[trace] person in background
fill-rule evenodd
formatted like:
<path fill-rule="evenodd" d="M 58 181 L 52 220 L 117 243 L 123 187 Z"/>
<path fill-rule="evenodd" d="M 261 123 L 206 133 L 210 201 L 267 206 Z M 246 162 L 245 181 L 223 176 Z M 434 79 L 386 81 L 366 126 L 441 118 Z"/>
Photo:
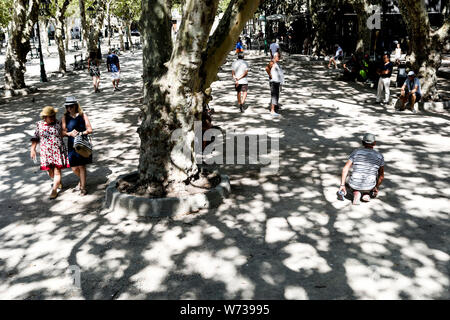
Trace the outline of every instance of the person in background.
<path fill-rule="evenodd" d="M 356 205 L 360 204 L 361 199 L 366 202 L 369 202 L 371 198 L 375 198 L 378 194 L 380 185 L 384 178 L 384 158 L 380 152 L 374 150 L 376 143 L 375 135 L 366 132 L 362 140 L 363 148 L 354 150 L 350 155 L 342 171 L 340 188 L 339 190 L 346 194 L 348 190 L 353 196 L 353 204 Z M 354 167 L 348 183 L 346 183 L 347 176 L 351 167 Z"/>
<path fill-rule="evenodd" d="M 78 134 L 85 135 L 92 134 L 93 130 L 89 120 L 75 97 L 71 96 L 66 98 L 65 103 L 66 112 L 62 120 L 63 135 L 68 137 L 68 155 L 70 166 L 73 172 L 80 180 L 80 181 L 74 191 L 80 191 L 80 195 L 84 196 L 87 194 L 86 185 L 86 165 L 92 163 L 92 154 L 86 158 L 77 153 L 74 147 L 74 139 Z"/>
<path fill-rule="evenodd" d="M 269 49 L 270 49 L 271 59 L 273 59 L 276 52 L 280 53 L 280 50 L 279 41 L 280 40 L 276 39 L 277 40 L 272 43 L 271 42 Z"/>
<path fill-rule="evenodd" d="M 239 108 L 241 112 L 244 112 L 244 106 L 247 95 L 248 89 L 248 71 L 249 67 L 247 62 L 244 59 L 244 53 L 238 53 L 238 59 L 232 63 L 232 75 L 235 82 L 235 88 L 237 92 L 237 99 Z"/>
<path fill-rule="evenodd" d="M 382 66 L 378 68 L 377 73 L 380 77 L 379 76 L 378 86 L 377 90 L 376 103 L 381 103 L 382 95 L 384 89 L 384 98 L 383 103 L 388 105 L 390 97 L 390 80 L 393 68 L 393 64 L 389 59 L 388 54 L 385 53 L 383 56 L 383 61 Z"/>
<path fill-rule="evenodd" d="M 112 73 L 111 74 L 114 91 L 119 91 L 120 73 L 121 70 L 118 56 L 110 50 L 106 61 L 108 72 Z"/>
<path fill-rule="evenodd" d="M 337 60 L 342 60 L 343 58 L 343 51 L 341 47 L 337 44 L 335 44 L 336 53 L 335 53 L 334 57 L 330 58 L 329 65 L 328 63 L 328 68 L 332 67 L 331 66 L 331 64 L 334 64 L 334 67 L 337 68 Z"/>
<path fill-rule="evenodd" d="M 40 114 L 42 120 L 38 122 L 37 121 L 35 133 L 31 141 L 32 142 L 30 156 L 36 162 L 36 149 L 38 142 L 40 146 L 40 170 L 47 171 L 48 175 L 53 181 L 51 193 L 49 197 L 51 199 L 55 199 L 62 188 L 61 177 L 61 170 L 69 167 L 69 160 L 67 154 L 67 150 L 62 137 L 62 127 L 60 122 L 55 118 L 58 110 L 50 106 L 45 106 Z"/>
<path fill-rule="evenodd" d="M 271 62 L 267 65 L 266 70 L 269 76 L 270 81 L 271 95 L 271 115 L 276 117 L 280 115 L 274 109 L 278 107 L 279 101 L 279 97 L 281 86 L 284 85 L 284 74 L 282 69 L 278 63 L 281 59 L 281 56 L 279 52 L 276 52 Z"/>
<path fill-rule="evenodd" d="M 421 99 L 421 87 L 419 79 L 415 75 L 414 71 L 409 71 L 407 79 L 401 88 L 401 94 L 400 99 L 402 103 L 401 110 L 405 110 L 405 103 L 409 101 L 409 107 L 412 112 L 416 113 L 414 106 L 415 103 Z"/>
<path fill-rule="evenodd" d="M 100 68 L 99 70 L 100 65 L 100 61 L 97 57 L 97 53 L 95 52 L 91 52 L 89 56 L 88 63 L 88 70 L 92 78 L 94 90 L 95 93 L 100 92 L 99 88 L 100 78 Z"/>
<path fill-rule="evenodd" d="M 240 37 L 239 37 L 237 42 L 236 45 L 236 54 L 237 54 L 244 51 L 242 41 Z"/>

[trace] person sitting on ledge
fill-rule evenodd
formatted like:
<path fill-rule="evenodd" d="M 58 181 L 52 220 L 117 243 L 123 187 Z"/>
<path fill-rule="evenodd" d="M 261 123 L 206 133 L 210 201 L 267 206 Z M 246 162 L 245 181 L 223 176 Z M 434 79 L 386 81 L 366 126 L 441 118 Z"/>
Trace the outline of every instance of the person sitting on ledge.
<path fill-rule="evenodd" d="M 415 77 L 414 71 L 409 71 L 407 80 L 406 80 L 401 89 L 401 94 L 400 99 L 402 104 L 401 106 L 401 110 L 405 110 L 405 103 L 409 100 L 409 107 L 411 111 L 415 113 L 414 104 L 421 99 L 421 87 L 419 79 Z"/>
<path fill-rule="evenodd" d="M 381 184 L 384 178 L 384 158 L 380 152 L 373 150 L 376 143 L 375 134 L 367 133 L 363 136 L 362 143 L 365 148 L 360 148 L 353 151 L 350 155 L 342 171 L 340 188 L 339 190 L 347 194 L 347 188 L 353 196 L 353 204 L 356 205 L 360 204 L 361 199 L 366 202 L 370 202 L 370 198 L 375 198 L 378 193 L 380 184 Z M 349 170 L 353 165 L 353 170 L 347 185 L 346 180 Z"/>

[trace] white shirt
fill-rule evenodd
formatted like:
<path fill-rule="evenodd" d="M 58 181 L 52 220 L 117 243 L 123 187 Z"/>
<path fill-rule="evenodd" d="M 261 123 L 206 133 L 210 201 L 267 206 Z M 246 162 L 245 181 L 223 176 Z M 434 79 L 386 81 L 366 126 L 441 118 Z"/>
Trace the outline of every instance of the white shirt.
<path fill-rule="evenodd" d="M 272 56 L 274 56 L 278 49 L 280 48 L 278 43 L 272 43 L 270 46 L 270 51 L 272 52 Z"/>
<path fill-rule="evenodd" d="M 274 82 L 278 82 L 283 85 L 284 83 L 284 75 L 283 71 L 279 65 L 277 64 L 279 63 L 274 63 L 271 70 L 271 73 L 272 79 L 269 81 Z"/>
<path fill-rule="evenodd" d="M 396 59 L 400 59 L 401 57 L 401 48 L 396 48 L 395 51 L 395 57 Z"/>
<path fill-rule="evenodd" d="M 232 69 L 234 72 L 236 78 L 241 78 L 244 74 L 246 70 L 247 72 L 249 67 L 247 62 L 242 59 L 237 59 L 239 60 L 234 61 L 232 65 Z M 238 79 L 238 84 L 248 84 L 248 79 L 246 75 L 245 77 L 239 80 Z"/>

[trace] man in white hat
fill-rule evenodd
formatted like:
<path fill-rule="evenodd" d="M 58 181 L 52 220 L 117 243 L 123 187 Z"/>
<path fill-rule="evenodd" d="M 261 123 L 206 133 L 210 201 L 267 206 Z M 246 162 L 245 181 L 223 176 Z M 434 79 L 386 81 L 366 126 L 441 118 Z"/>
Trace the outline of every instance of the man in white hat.
<path fill-rule="evenodd" d="M 370 197 L 376 197 L 378 193 L 378 189 L 384 178 L 384 158 L 382 154 L 374 150 L 374 148 L 376 141 L 375 135 L 366 132 L 362 140 L 363 148 L 354 150 L 350 155 L 347 162 L 342 171 L 340 189 L 338 189 L 346 194 L 347 190 L 353 194 L 353 204 L 355 205 L 360 204 L 361 199 L 366 202 L 370 201 Z M 347 176 L 351 167 L 353 167 L 352 173 L 347 184 L 346 183 Z"/>
<path fill-rule="evenodd" d="M 401 94 L 400 99 L 402 103 L 401 110 L 405 110 L 405 103 L 409 100 L 409 107 L 411 111 L 415 113 L 416 111 L 414 107 L 415 102 L 420 101 L 421 97 L 421 87 L 419 79 L 415 77 L 414 71 L 409 71 L 407 80 L 406 80 L 401 89 Z"/>

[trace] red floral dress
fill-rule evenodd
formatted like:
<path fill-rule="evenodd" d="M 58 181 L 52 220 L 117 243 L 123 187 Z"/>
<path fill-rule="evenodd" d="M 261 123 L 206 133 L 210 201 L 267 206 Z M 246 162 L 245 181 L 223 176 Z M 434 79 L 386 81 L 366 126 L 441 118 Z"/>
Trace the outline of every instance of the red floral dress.
<path fill-rule="evenodd" d="M 70 167 L 67 153 L 67 149 L 62 138 L 62 127 L 59 121 L 48 125 L 44 120 L 37 122 L 37 125 L 34 136 L 31 140 L 40 143 L 40 170 L 48 170 L 53 167 L 59 168 L 61 169 Z"/>

